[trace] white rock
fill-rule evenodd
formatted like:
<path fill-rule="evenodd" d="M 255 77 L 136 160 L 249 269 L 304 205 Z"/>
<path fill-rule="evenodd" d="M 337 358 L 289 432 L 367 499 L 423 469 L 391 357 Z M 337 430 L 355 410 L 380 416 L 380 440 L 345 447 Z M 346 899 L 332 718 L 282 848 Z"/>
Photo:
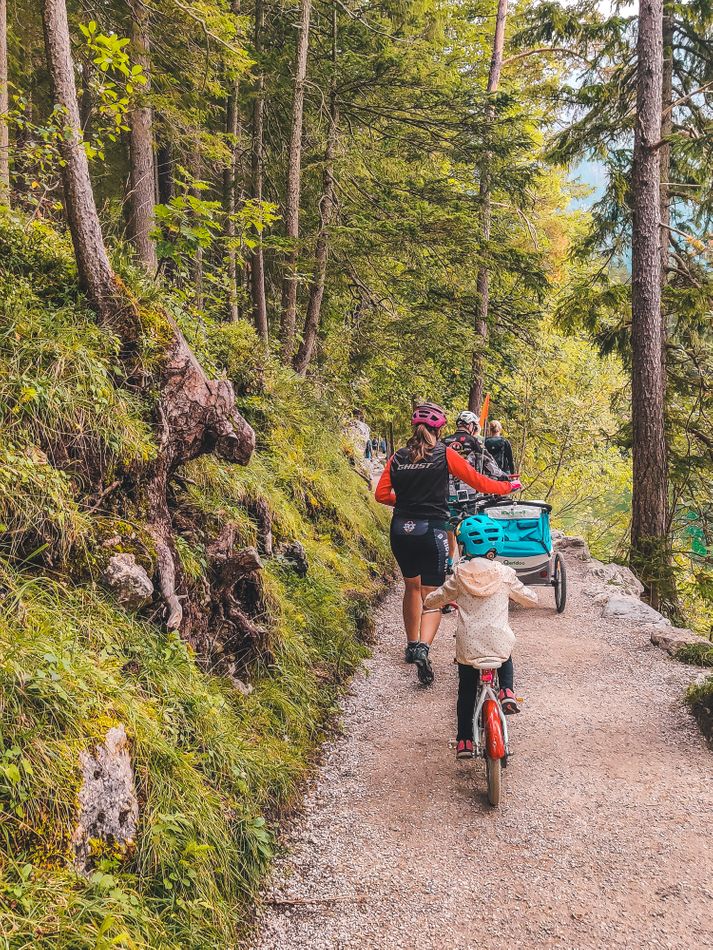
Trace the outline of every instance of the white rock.
<path fill-rule="evenodd" d="M 616 563 L 604 564 L 600 562 L 594 562 L 588 573 L 604 582 L 606 585 L 618 587 L 627 593 L 636 596 L 640 596 L 644 589 L 643 585 L 628 567 Z"/>
<path fill-rule="evenodd" d="M 82 783 L 78 794 L 79 808 L 78 822 L 71 840 L 76 866 L 80 873 L 89 874 L 92 868 L 92 841 L 101 841 L 126 848 L 132 845 L 135 839 L 139 811 L 133 770 L 125 728 L 121 724 L 109 729 L 104 742 L 93 750 L 80 752 L 80 764 L 82 771 Z"/>
<path fill-rule="evenodd" d="M 613 619 L 621 619 L 632 623 L 668 625 L 669 621 L 657 611 L 634 596 L 616 593 L 609 596 L 602 612 L 602 618 Z"/>
<path fill-rule="evenodd" d="M 135 556 L 129 552 L 112 555 L 102 576 L 105 584 L 114 594 L 121 605 L 132 610 L 137 610 L 151 601 L 154 591 L 153 585 L 144 568 L 137 564 Z"/>
<path fill-rule="evenodd" d="M 577 536 L 573 536 L 559 535 L 554 541 L 554 545 L 557 550 L 561 552 L 566 552 L 568 556 L 576 558 L 583 561 L 591 561 L 591 556 L 587 544 L 584 538 Z"/>
<path fill-rule="evenodd" d="M 681 628 L 672 626 L 662 629 L 661 626 L 657 626 L 652 629 L 650 637 L 651 643 L 667 651 L 671 656 L 675 656 L 680 649 L 690 644 L 701 644 L 710 647 L 711 643 L 687 628 Z"/>

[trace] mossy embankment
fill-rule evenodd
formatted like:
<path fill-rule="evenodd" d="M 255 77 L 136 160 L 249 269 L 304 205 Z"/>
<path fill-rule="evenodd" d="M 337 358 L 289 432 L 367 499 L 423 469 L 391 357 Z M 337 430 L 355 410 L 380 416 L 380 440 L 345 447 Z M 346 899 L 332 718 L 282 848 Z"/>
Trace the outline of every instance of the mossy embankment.
<path fill-rule="evenodd" d="M 257 431 L 258 451 L 246 469 L 203 457 L 180 471 L 171 493 L 183 587 L 189 598 L 205 591 L 206 545 L 221 525 L 232 523 L 242 544 L 255 544 L 260 530 L 255 510 L 269 511 L 276 555 L 264 558 L 253 616 L 265 635 L 257 648 L 238 651 L 239 675 L 251 689 L 239 691 L 214 656 L 200 656 L 178 634 L 165 632 L 159 599 L 137 616 L 120 609 L 98 581 L 109 553 L 129 549 L 151 574 L 155 562 L 139 508 L 132 506 L 132 473 L 156 451 L 150 401 L 122 384 L 117 341 L 100 328 L 78 292 L 69 244 L 45 225 L 0 221 L 0 590 L 0 947 L 232 947 L 272 851 L 273 822 L 292 797 L 311 763 L 342 686 L 366 652 L 369 609 L 390 566 L 384 520 L 350 461 L 341 435 L 339 413 L 309 385 L 263 357 L 249 324 L 221 324 L 183 310 L 179 299 L 162 299 L 209 370 L 235 380 L 241 411 Z M 80 753 L 122 722 L 129 736 L 140 805 L 140 821 L 135 850 L 127 856 L 109 847 L 98 855 L 93 875 L 84 880 L 72 868 L 70 837 L 76 819 Z M 281 543 L 302 542 L 310 564 L 304 577 L 279 553 Z M 152 302 L 134 274 L 123 274 L 149 314 Z M 146 343 L 146 366 L 156 345 L 156 335 Z"/>

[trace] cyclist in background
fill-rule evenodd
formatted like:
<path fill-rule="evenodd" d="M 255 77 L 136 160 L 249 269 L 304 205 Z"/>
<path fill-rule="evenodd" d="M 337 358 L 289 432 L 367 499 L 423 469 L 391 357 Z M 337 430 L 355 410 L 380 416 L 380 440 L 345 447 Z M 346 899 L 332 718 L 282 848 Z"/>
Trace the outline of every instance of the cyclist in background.
<path fill-rule="evenodd" d="M 473 411 L 465 410 L 458 415 L 456 422 L 456 431 L 443 439 L 444 444 L 458 452 L 478 471 L 498 480 L 508 480 L 508 476 L 499 466 L 478 436 L 480 432 L 480 424 L 478 416 Z M 447 566 L 448 574 L 452 569 L 457 548 L 455 534 L 451 531 L 449 535 L 449 552 Z M 457 479 L 451 478 L 449 486 L 449 497 L 456 498 L 460 486 Z"/>
<path fill-rule="evenodd" d="M 442 408 L 434 403 L 422 403 L 415 408 L 412 418 L 413 433 L 406 446 L 398 450 L 387 462 L 376 489 L 375 496 L 378 502 L 394 507 L 390 536 L 392 551 L 404 578 L 403 617 L 407 640 L 405 662 L 416 664 L 419 681 L 427 686 L 434 678 L 428 653 L 441 621 L 441 610 L 423 612 L 423 599 L 445 581 L 448 550 L 448 503 L 449 477 L 453 475 L 477 491 L 490 494 L 507 495 L 512 489 L 509 482 L 495 481 L 479 473 L 457 452 L 438 439 L 447 419 Z"/>
<path fill-rule="evenodd" d="M 515 469 L 511 444 L 509 440 L 502 436 L 502 425 L 500 421 L 494 420 L 489 425 L 489 436 L 485 441 L 485 447 L 502 470 L 508 474 L 515 474 Z"/>

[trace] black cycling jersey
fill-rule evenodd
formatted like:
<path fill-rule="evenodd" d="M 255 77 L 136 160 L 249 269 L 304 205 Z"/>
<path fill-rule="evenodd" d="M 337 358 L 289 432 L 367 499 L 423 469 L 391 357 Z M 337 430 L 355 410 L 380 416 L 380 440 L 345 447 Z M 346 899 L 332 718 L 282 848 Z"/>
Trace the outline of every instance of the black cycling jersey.
<path fill-rule="evenodd" d="M 447 505 L 449 473 L 444 442 L 438 441 L 430 456 L 419 462 L 411 462 L 408 450 L 404 448 L 397 451 L 391 459 L 390 468 L 391 484 L 396 494 L 395 516 L 413 519 L 429 519 L 445 522 L 449 516 L 449 510 Z"/>
<path fill-rule="evenodd" d="M 505 472 L 511 474 L 515 472 L 515 469 L 511 444 L 508 440 L 501 436 L 488 437 L 485 442 L 486 448 L 493 457 L 500 468 Z"/>
<path fill-rule="evenodd" d="M 446 446 L 455 450 L 467 460 L 472 453 L 477 457 L 480 453 L 480 444 L 476 437 L 463 430 L 458 430 L 451 435 L 445 437 L 443 441 Z"/>

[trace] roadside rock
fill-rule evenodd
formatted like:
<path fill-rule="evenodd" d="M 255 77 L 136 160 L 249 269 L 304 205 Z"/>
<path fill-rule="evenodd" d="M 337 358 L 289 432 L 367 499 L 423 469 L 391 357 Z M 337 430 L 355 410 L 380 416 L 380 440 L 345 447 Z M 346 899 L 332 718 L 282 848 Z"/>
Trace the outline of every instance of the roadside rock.
<path fill-rule="evenodd" d="M 601 616 L 605 619 L 625 620 L 631 623 L 669 626 L 668 620 L 656 610 L 635 597 L 628 594 L 614 593 L 607 598 Z"/>
<path fill-rule="evenodd" d="M 119 603 L 126 608 L 132 610 L 137 610 L 144 606 L 151 601 L 154 593 L 154 587 L 144 568 L 137 564 L 135 556 L 129 552 L 112 555 L 102 576 L 104 583 L 114 594 Z"/>
<path fill-rule="evenodd" d="M 650 637 L 652 644 L 657 646 L 666 651 L 669 655 L 674 656 L 680 648 L 689 644 L 696 643 L 704 644 L 710 646 L 710 643 L 687 628 L 667 627 L 663 629 L 659 626 L 652 628 Z"/>
<path fill-rule="evenodd" d="M 93 842 L 101 842 L 121 848 L 124 853 L 131 849 L 135 840 L 139 810 L 133 770 L 125 728 L 121 724 L 108 730 L 105 740 L 92 751 L 83 751 L 80 755 L 80 764 L 82 771 L 82 784 L 78 794 L 79 806 L 78 823 L 71 840 L 75 866 L 80 873 L 86 875 L 91 872 L 93 863 Z"/>
<path fill-rule="evenodd" d="M 628 567 L 615 563 L 605 564 L 596 560 L 588 571 L 589 575 L 597 578 L 607 585 L 616 587 L 633 596 L 640 597 L 644 589 L 643 585 L 636 576 Z"/>
<path fill-rule="evenodd" d="M 584 538 L 577 536 L 568 536 L 564 535 L 559 532 L 553 533 L 553 541 L 555 549 L 570 556 L 586 562 L 592 559 L 586 542 Z"/>

